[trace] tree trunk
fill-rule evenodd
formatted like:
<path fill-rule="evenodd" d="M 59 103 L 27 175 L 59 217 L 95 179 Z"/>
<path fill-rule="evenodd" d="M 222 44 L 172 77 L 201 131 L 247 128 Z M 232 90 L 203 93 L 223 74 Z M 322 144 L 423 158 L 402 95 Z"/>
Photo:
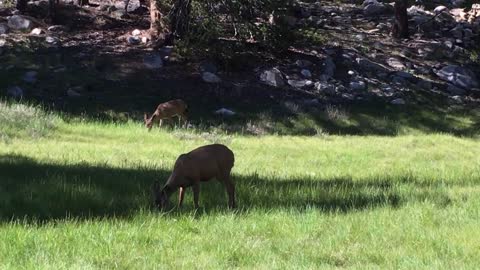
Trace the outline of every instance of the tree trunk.
<path fill-rule="evenodd" d="M 56 0 L 49 0 L 48 18 L 49 18 L 51 22 L 55 22 L 56 20 L 57 15 L 56 12 Z"/>
<path fill-rule="evenodd" d="M 17 0 L 16 3 L 16 10 L 17 8 L 20 12 L 24 12 L 26 10 L 27 6 L 27 4 L 28 0 Z"/>
<path fill-rule="evenodd" d="M 408 1 L 406 0 L 395 0 L 394 10 L 395 12 L 395 21 L 392 30 L 392 36 L 395 38 L 408 38 L 409 36 L 408 25 L 408 16 L 407 11 Z"/>

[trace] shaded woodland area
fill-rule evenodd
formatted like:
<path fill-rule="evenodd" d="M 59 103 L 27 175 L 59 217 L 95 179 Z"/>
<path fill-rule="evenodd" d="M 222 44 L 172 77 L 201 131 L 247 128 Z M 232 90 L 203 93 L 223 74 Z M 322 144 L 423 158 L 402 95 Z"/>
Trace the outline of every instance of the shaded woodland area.
<path fill-rule="evenodd" d="M 173 1 L 95 1 L 22 1 L 1 1 L 0 8 L 0 95 L 10 98 L 25 99 L 71 114 L 117 121 L 140 120 L 142 115 L 162 101 L 178 98 L 186 100 L 193 107 L 192 122 L 199 127 L 222 123 L 230 130 L 250 129 L 252 133 L 280 133 L 313 134 L 319 132 L 308 123 L 323 125 L 325 132 L 340 134 L 395 134 L 398 124 L 430 131 L 445 131 L 457 134 L 471 134 L 472 129 L 455 120 L 457 116 L 467 116 L 477 125 L 478 116 L 480 60 L 480 5 L 466 1 L 436 1 L 412 2 L 401 0 L 392 2 L 371 0 L 362 1 L 272 1 L 268 0 L 216 1 L 177 0 Z M 235 112 L 226 116 L 224 111 Z"/>

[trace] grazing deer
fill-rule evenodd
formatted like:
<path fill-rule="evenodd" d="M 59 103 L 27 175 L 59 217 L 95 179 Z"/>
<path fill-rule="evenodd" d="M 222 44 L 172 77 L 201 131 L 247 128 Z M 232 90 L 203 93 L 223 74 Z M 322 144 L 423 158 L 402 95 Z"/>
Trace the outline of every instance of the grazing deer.
<path fill-rule="evenodd" d="M 198 201 L 199 199 L 199 186 L 200 182 L 208 181 L 214 178 L 223 183 L 226 189 L 228 196 L 228 204 L 230 208 L 235 208 L 235 186 L 231 179 L 230 173 L 234 163 L 234 155 L 232 151 L 224 145 L 218 144 L 213 144 L 197 148 L 186 154 L 181 154 L 176 161 L 172 172 L 165 185 L 161 189 L 158 180 L 152 186 L 155 204 L 160 209 L 166 209 L 169 205 L 169 196 L 179 188 L 179 193 L 178 206 L 181 207 L 183 201 L 186 188 L 192 186 L 194 203 L 195 208 L 199 207 Z"/>
<path fill-rule="evenodd" d="M 183 120 L 183 121 L 187 122 L 187 106 L 184 101 L 180 99 L 175 99 L 177 100 L 173 100 L 163 103 L 159 104 L 152 116 L 148 117 L 147 113 L 144 113 L 144 119 L 145 125 L 148 129 L 150 131 L 155 121 L 159 119 L 159 127 L 163 126 L 162 125 L 162 120 L 172 118 L 176 115 L 179 119 L 179 122 Z"/>

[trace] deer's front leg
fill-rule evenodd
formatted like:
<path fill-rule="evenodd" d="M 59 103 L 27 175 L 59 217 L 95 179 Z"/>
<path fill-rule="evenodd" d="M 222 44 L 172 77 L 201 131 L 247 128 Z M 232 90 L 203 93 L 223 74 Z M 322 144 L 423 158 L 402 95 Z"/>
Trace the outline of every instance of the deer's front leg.
<path fill-rule="evenodd" d="M 184 187 L 180 187 L 179 190 L 179 198 L 178 207 L 180 208 L 182 205 L 184 197 L 185 190 Z"/>
<path fill-rule="evenodd" d="M 199 207 L 199 202 L 198 204 L 199 198 L 199 190 L 200 188 L 199 181 L 194 181 L 192 188 L 193 192 L 194 205 L 197 210 Z"/>

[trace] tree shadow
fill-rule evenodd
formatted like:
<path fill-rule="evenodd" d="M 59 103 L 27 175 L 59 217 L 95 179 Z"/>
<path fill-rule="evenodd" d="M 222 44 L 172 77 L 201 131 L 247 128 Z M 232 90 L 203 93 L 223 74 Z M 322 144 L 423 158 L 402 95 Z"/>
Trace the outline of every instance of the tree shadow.
<path fill-rule="evenodd" d="M 94 165 L 83 163 L 65 165 L 39 162 L 25 156 L 13 155 L 2 155 L 0 161 L 0 222 L 18 221 L 43 223 L 49 221 L 71 219 L 82 220 L 112 218 L 129 218 L 136 213 L 143 211 L 158 211 L 152 206 L 151 185 L 156 178 L 163 182 L 169 175 L 168 171 L 140 166 L 131 169 L 110 167 L 106 164 Z M 262 178 L 255 174 L 250 175 L 234 175 L 232 179 L 236 182 L 237 200 L 239 207 L 236 213 L 247 212 L 251 209 L 268 211 L 278 209 L 290 209 L 300 211 L 313 208 L 326 212 L 340 212 L 344 213 L 371 209 L 377 207 L 399 207 L 407 200 L 421 200 L 428 197 L 444 204 L 449 202 L 447 193 L 435 191 L 435 184 L 427 184 L 411 177 L 404 181 L 396 179 L 368 179 L 357 181 L 347 178 L 326 179 L 306 178 L 290 179 Z M 226 195 L 222 185 L 217 180 L 201 184 L 200 201 L 205 214 L 228 211 Z M 193 208 L 191 191 L 187 191 L 183 208 L 172 211 L 174 215 L 192 214 Z M 406 198 L 397 188 L 398 184 L 414 185 L 417 194 Z M 170 199 L 176 204 L 176 193 Z"/>

